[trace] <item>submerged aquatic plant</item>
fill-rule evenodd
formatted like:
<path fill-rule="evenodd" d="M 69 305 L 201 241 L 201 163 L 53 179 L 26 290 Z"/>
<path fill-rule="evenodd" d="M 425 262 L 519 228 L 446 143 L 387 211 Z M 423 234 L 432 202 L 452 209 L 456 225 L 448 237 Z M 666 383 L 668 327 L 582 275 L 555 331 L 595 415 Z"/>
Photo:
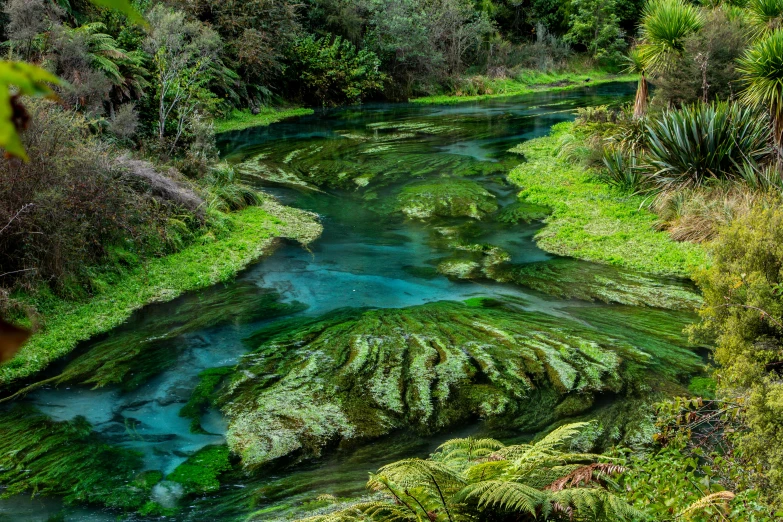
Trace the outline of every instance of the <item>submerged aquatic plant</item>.
<path fill-rule="evenodd" d="M 66 422 L 57 422 L 31 408 L 19 407 L 0 414 L 0 481 L 3 485 L 3 497 L 28 492 L 37 495 L 60 495 L 66 503 L 77 503 L 97 504 L 126 511 L 137 511 L 150 502 L 150 490 L 163 476 L 157 471 L 145 472 L 141 456 L 133 451 L 109 445 L 92 432 L 92 427 L 82 416 Z"/>
<path fill-rule="evenodd" d="M 648 346 L 620 331 L 610 336 L 576 321 L 489 302 L 471 306 L 448 301 L 399 310 L 341 311 L 321 319 L 282 323 L 258 332 L 250 341 L 258 349 L 246 356 L 218 393 L 218 403 L 229 420 L 228 443 L 247 466 L 256 466 L 289 454 L 318 455 L 324 446 L 338 440 L 376 437 L 407 426 L 427 433 L 471 418 L 504 419 L 504 424 L 528 431 L 548 425 L 562 414 L 570 415 L 590 409 L 594 393 L 618 393 L 633 382 L 650 378 L 669 382 L 699 370 L 701 363 L 683 341 L 678 345 L 665 340 Z M 558 405 L 574 394 L 582 397 L 581 406 L 557 409 Z M 667 357 L 668 370 L 662 375 L 650 370 L 659 357 Z"/>
<path fill-rule="evenodd" d="M 455 179 L 440 179 L 405 186 L 398 197 L 399 210 L 409 218 L 426 219 L 436 216 L 443 217 L 458 217 L 463 216 L 478 219 L 496 211 L 498 206 L 493 195 L 477 183 L 469 180 Z"/>

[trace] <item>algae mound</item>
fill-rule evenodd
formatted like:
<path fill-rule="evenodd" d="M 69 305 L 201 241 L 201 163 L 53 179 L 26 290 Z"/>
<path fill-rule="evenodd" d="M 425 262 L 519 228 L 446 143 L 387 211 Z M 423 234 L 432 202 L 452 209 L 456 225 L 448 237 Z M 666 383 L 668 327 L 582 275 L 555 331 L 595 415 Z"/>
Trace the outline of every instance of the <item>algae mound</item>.
<path fill-rule="evenodd" d="M 433 217 L 468 217 L 476 219 L 480 219 L 496 211 L 498 207 L 494 196 L 477 183 L 469 180 L 457 179 L 439 179 L 405 186 L 398 196 L 398 209 L 410 218 L 425 219 Z"/>
<path fill-rule="evenodd" d="M 288 321 L 258 332 L 251 340 L 258 348 L 245 357 L 218 393 L 218 402 L 229 421 L 227 441 L 232 451 L 241 456 L 246 466 L 256 466 L 287 455 L 317 456 L 326 445 L 345 440 L 374 438 L 407 426 L 426 433 L 479 417 L 524 431 L 540 429 L 562 417 L 581 413 L 591 408 L 597 397 L 643 390 L 645 394 L 665 381 L 671 389 L 701 370 L 702 363 L 683 338 L 659 337 L 644 326 L 641 336 L 634 321 L 625 321 L 625 331 L 616 328 L 609 334 L 571 319 L 522 310 L 493 301 L 490 307 L 441 302 L 406 309 L 344 310 L 320 319 Z M 661 310 L 655 320 L 668 321 L 681 329 L 685 323 Z M 613 308 L 604 307 L 604 316 L 611 316 Z"/>

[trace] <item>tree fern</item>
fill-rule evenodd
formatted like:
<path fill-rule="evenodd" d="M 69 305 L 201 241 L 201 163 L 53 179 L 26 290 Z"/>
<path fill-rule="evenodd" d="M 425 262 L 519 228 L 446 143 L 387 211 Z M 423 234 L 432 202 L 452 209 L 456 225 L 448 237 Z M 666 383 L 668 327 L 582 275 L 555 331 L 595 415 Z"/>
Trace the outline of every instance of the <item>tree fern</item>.
<path fill-rule="evenodd" d="M 495 519 L 532 520 L 576 520 L 613 521 L 635 520 L 643 518 L 642 514 L 607 489 L 607 485 L 616 486 L 610 476 L 625 472 L 623 467 L 610 462 L 600 462 L 601 456 L 583 453 L 571 453 L 560 450 L 589 423 L 579 423 L 560 427 L 536 443 L 508 446 L 492 439 L 455 439 L 444 443 L 430 459 L 408 459 L 385 466 L 370 477 L 369 488 L 386 496 L 387 501 L 351 505 L 341 511 L 308 519 L 313 522 L 368 520 L 379 522 L 407 521 L 456 522 Z"/>

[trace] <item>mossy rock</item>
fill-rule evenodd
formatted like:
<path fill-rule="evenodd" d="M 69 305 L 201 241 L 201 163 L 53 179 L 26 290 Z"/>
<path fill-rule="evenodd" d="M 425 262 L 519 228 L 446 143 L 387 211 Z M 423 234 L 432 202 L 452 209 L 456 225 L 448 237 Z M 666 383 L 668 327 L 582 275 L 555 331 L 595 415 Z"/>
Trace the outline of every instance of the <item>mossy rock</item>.
<path fill-rule="evenodd" d="M 437 267 L 437 271 L 441 274 L 451 278 L 462 279 L 473 279 L 482 275 L 480 270 L 481 266 L 478 262 L 468 259 L 460 259 L 447 259 L 440 262 Z"/>
<path fill-rule="evenodd" d="M 581 412 L 569 395 L 609 397 L 642 389 L 636 382 L 686 380 L 700 371 L 702 360 L 689 348 L 683 335 L 676 339 L 659 338 L 641 323 L 627 322 L 609 334 L 580 321 L 522 310 L 493 300 L 488 308 L 476 299 L 469 304 L 442 302 L 404 309 L 339 311 L 322 318 L 285 322 L 260 331 L 249 341 L 258 348 L 243 359 L 222 389 L 218 402 L 230 423 L 226 441 L 247 466 L 256 466 L 287 455 L 314 456 L 334 442 L 374 438 L 404 427 L 427 433 L 478 417 L 524 429 L 534 429 L 556 421 L 559 416 Z M 604 307 L 603 317 L 611 319 L 613 307 Z M 613 317 L 621 323 L 622 314 Z"/>
<path fill-rule="evenodd" d="M 477 183 L 469 180 L 459 179 L 438 179 L 430 181 L 405 186 L 398 196 L 398 209 L 409 218 L 420 219 L 429 219 L 433 217 L 468 217 L 476 219 L 481 219 L 487 215 L 496 211 L 498 206 L 494 196 Z"/>
<path fill-rule="evenodd" d="M 551 209 L 547 207 L 526 202 L 516 202 L 502 208 L 498 214 L 497 221 L 510 224 L 529 223 L 543 220 L 552 213 Z"/>

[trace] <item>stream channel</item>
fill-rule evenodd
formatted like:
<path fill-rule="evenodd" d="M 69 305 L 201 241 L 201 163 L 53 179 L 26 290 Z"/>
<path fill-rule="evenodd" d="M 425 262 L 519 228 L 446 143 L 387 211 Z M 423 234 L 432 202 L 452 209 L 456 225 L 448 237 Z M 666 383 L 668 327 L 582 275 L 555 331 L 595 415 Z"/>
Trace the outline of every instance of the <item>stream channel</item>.
<path fill-rule="evenodd" d="M 533 238 L 543 225 L 538 221 L 495 218 L 514 205 L 519 188 L 506 182 L 505 175 L 524 158 L 507 150 L 526 140 L 546 135 L 554 124 L 573 119 L 577 108 L 630 101 L 635 86 L 620 83 L 452 105 L 379 104 L 320 111 L 314 115 L 218 136 L 222 156 L 284 204 L 316 212 L 324 227 L 323 235 L 307 248 L 283 241 L 271 256 L 259 260 L 229 283 L 144 308 L 122 326 L 83 345 L 54 371 L 62 370 L 68 362 L 107 343 L 146 343 L 163 357 L 139 358 L 139 365 L 161 364 L 159 370 L 130 372 L 128 385 L 97 388 L 71 383 L 41 388 L 18 400 L 59 421 L 83 416 L 103 442 L 141 452 L 144 469 L 170 474 L 191 455 L 205 446 L 224 444 L 228 421 L 217 408 L 210 408 L 200 419 L 200 431 L 193 433 L 191 420 L 179 415 L 205 369 L 235 365 L 251 349 L 245 341 L 254 332 L 294 318 L 317 318 L 341 308 L 404 308 L 439 302 L 487 298 L 514 303 L 521 309 L 590 325 L 590 314 L 573 315 L 578 309 L 623 310 L 629 306 L 572 298 L 565 291 L 548 292 L 542 283 L 527 285 L 520 278 L 502 283 L 468 273 L 479 268 L 488 253 L 455 246 L 454 236 L 465 245 L 488 245 L 503 251 L 502 263 L 518 266 L 551 264 L 568 277 L 596 270 L 611 279 L 612 268 L 559 258 L 538 249 Z M 445 439 L 487 432 L 511 439 L 520 434 L 489 427 L 479 418 L 426 435 L 400 430 L 376 439 L 325 448 L 322 456 L 297 462 L 289 458 L 249 476 L 234 472 L 216 493 L 182 498 L 179 488 L 161 483 L 152 490 L 152 499 L 163 505 L 178 505 L 179 512 L 164 518 L 120 514 L 99 507 L 65 506 L 60 499 L 18 494 L 0 502 L 0 521 L 93 521 L 132 520 L 219 521 L 288 519 L 322 493 L 353 498 L 363 494 L 368 473 L 395 459 L 428 455 Z M 406 189 L 445 179 L 469 180 L 490 194 L 475 209 L 429 214 L 403 195 Z M 668 281 L 662 284 L 688 288 L 686 282 Z M 688 312 L 664 312 L 683 316 Z"/>

